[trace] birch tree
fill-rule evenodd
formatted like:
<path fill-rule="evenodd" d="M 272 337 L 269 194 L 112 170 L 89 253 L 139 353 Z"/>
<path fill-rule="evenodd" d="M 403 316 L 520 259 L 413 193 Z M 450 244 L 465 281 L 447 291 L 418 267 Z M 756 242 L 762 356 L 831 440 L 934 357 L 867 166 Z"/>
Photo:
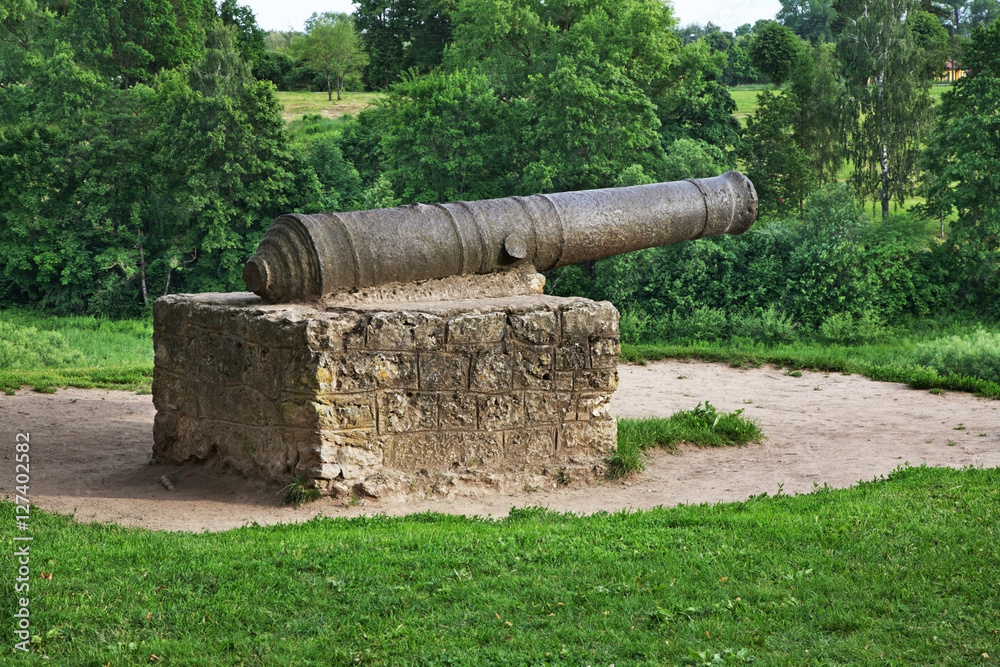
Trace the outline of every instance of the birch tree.
<path fill-rule="evenodd" d="M 888 216 L 890 200 L 895 198 L 897 202 L 913 191 L 921 140 L 929 127 L 930 113 L 929 82 L 921 76 L 922 59 L 914 43 L 909 19 L 919 6 L 912 0 L 841 0 L 835 5 L 843 26 L 837 44 L 839 58 L 843 66 L 852 102 L 850 152 L 854 167 L 852 182 L 860 194 L 880 200 L 883 220 Z"/>

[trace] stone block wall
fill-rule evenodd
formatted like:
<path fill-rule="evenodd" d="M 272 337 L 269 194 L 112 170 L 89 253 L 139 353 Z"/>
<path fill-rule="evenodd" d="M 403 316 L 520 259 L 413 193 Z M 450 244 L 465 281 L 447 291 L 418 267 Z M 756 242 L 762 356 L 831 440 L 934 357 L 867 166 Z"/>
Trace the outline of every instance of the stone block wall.
<path fill-rule="evenodd" d="M 267 305 L 251 293 L 166 296 L 154 304 L 154 454 L 159 461 L 210 460 L 248 475 L 282 482 L 297 474 L 331 494 L 359 494 L 376 497 L 395 491 L 418 491 L 458 482 L 485 483 L 499 488 L 585 478 L 600 473 L 616 442 L 616 425 L 606 406 L 616 386 L 619 346 L 618 313 L 610 303 L 542 295 L 343 306 Z"/>

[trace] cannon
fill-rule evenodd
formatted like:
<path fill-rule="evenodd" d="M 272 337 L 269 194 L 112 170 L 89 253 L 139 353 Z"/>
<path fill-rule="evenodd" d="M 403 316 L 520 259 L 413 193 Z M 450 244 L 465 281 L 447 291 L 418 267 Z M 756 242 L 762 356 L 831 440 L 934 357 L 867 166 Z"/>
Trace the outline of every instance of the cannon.
<path fill-rule="evenodd" d="M 541 271 L 637 250 L 722 234 L 741 234 L 756 221 L 758 205 L 754 184 L 742 174 L 732 171 L 716 177 L 636 186 L 430 205 L 416 204 L 389 209 L 307 215 L 289 214 L 276 217 L 242 272 L 247 288 L 269 302 L 308 302 L 341 292 L 398 282 L 412 282 L 457 275 L 490 273 L 524 262 Z"/>

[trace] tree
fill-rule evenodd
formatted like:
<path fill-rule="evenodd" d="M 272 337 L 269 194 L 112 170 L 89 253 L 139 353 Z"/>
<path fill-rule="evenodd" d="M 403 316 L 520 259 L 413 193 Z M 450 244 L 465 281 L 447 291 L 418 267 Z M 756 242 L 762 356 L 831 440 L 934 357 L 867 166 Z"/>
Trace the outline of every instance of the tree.
<path fill-rule="evenodd" d="M 928 212 L 945 214 L 957 209 L 958 217 L 952 224 L 948 245 L 956 253 L 967 299 L 977 298 L 995 314 L 1000 314 L 1000 215 L 1000 21 L 975 29 L 964 56 L 971 73 L 943 95 L 939 120 L 924 159 L 925 172 L 924 189 Z"/>
<path fill-rule="evenodd" d="M 764 90 L 758 96 L 758 108 L 756 113 L 748 119 L 738 154 L 746 165 L 747 175 L 754 184 L 758 195 L 761 213 L 783 214 L 799 210 L 811 188 L 812 182 L 807 156 L 797 144 L 793 136 L 793 120 L 798 110 L 798 100 L 793 94 Z"/>
<path fill-rule="evenodd" d="M 833 0 L 780 0 L 781 7 L 776 16 L 777 21 L 790 29 L 799 37 L 810 42 L 814 45 L 823 42 L 829 42 L 833 40 L 831 28 L 836 18 L 836 12 L 833 7 Z"/>
<path fill-rule="evenodd" d="M 738 147 L 740 136 L 740 126 L 734 115 L 737 108 L 735 102 L 721 81 L 724 66 L 727 61 L 725 52 L 711 53 L 706 41 L 702 40 L 684 46 L 678 55 L 677 63 L 670 71 L 677 83 L 653 98 L 661 124 L 664 147 L 679 138 L 690 138 L 699 140 L 725 151 Z"/>
<path fill-rule="evenodd" d="M 458 199 L 477 199 L 507 195 L 517 151 L 511 148 L 517 133 L 510 121 L 511 110 L 500 101 L 484 76 L 464 69 L 451 73 L 437 73 L 409 78 L 394 86 L 387 102 L 387 112 L 379 129 L 388 180 L 393 184 L 403 201 L 442 202 Z"/>
<path fill-rule="evenodd" d="M 907 19 L 910 24 L 918 60 L 920 60 L 920 75 L 926 79 L 930 80 L 939 75 L 943 71 L 946 60 L 949 56 L 949 35 L 937 17 L 926 11 L 919 10 L 913 12 Z"/>
<path fill-rule="evenodd" d="M 790 91 L 797 99 L 797 110 L 792 120 L 795 141 L 806 157 L 812 177 L 821 185 L 834 181 L 847 158 L 847 145 L 846 138 L 850 125 L 850 100 L 832 44 L 820 43 L 803 52 L 800 62 L 791 78 Z"/>
<path fill-rule="evenodd" d="M 157 71 L 178 65 L 181 61 L 178 49 L 180 38 L 175 14 L 169 0 L 138 0 L 126 3 L 115 2 L 110 3 L 99 0 L 75 0 L 70 9 L 65 28 L 80 59 L 123 88 L 127 88 L 138 82 L 150 82 Z"/>
<path fill-rule="evenodd" d="M 769 19 L 756 22 L 752 39 L 749 46 L 749 55 L 755 67 L 769 78 L 776 88 L 786 81 L 791 74 L 798 60 L 801 49 L 801 41 L 790 28 Z"/>
<path fill-rule="evenodd" d="M 347 74 L 360 71 L 368 61 L 367 57 L 353 24 L 352 20 L 347 14 L 328 13 L 314 14 L 306 21 L 306 35 L 293 42 L 293 51 L 324 74 L 327 86 L 328 99 L 332 100 L 332 78 L 337 82 L 337 100 L 341 99 L 344 79 Z"/>
<path fill-rule="evenodd" d="M 222 21 L 224 25 L 232 26 L 235 31 L 236 43 L 242 57 L 251 67 L 255 67 L 265 51 L 265 33 L 257 24 L 255 15 L 250 7 L 238 4 L 237 0 L 223 0 L 218 9 L 218 16 Z"/>
<path fill-rule="evenodd" d="M 877 196 L 880 201 L 883 220 L 888 217 L 890 198 L 902 199 L 913 190 L 920 146 L 931 121 L 928 82 L 923 76 L 920 54 L 915 46 L 909 19 L 917 9 L 914 0 L 839 0 L 836 9 L 844 25 L 837 43 L 838 55 L 844 68 L 848 89 L 854 102 L 852 112 L 851 155 L 854 166 L 853 182 L 859 194 Z"/>
<path fill-rule="evenodd" d="M 353 15 L 370 60 L 366 76 L 368 85 L 373 88 L 387 88 L 405 72 L 412 70 L 425 74 L 441 63 L 445 48 L 451 40 L 452 26 L 452 15 L 457 5 L 457 0 L 359 0 Z"/>

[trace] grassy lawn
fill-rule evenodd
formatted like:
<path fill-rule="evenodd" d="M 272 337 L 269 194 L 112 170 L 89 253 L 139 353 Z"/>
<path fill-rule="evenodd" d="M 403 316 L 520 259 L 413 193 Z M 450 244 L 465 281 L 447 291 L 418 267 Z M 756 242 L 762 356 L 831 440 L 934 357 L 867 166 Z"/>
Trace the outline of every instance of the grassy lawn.
<path fill-rule="evenodd" d="M 770 346 L 744 341 L 703 341 L 622 345 L 621 360 L 641 363 L 664 358 L 693 358 L 726 362 L 736 366 L 758 366 L 767 364 L 794 369 L 809 369 L 861 374 L 874 380 L 906 383 L 912 387 L 935 391 L 952 390 L 969 392 L 1000 399 L 1000 328 L 981 324 L 956 326 L 923 332 L 913 331 L 886 332 L 880 341 L 846 346 L 812 339 Z"/>
<path fill-rule="evenodd" d="M 318 519 L 299 525 L 252 526 L 217 534 L 165 533 L 75 521 L 32 510 L 30 605 L 33 651 L 18 662 L 75 665 L 337 665 L 348 664 L 397 665 L 672 665 L 991 664 L 997 654 L 1000 600 L 996 579 L 1000 561 L 1000 472 L 996 470 L 908 468 L 847 490 L 819 490 L 805 496 L 757 496 L 745 502 L 580 517 L 524 508 L 499 521 L 427 514 L 402 518 Z M 10 542 L 0 558 L 7 573 L 17 571 Z M 2 502 L 0 521 L 13 523 L 14 504 Z M 12 618 L 14 595 L 4 595 L 3 613 Z"/>
<path fill-rule="evenodd" d="M 52 392 L 56 386 L 93 387 L 134 390 L 148 393 L 151 385 L 153 360 L 151 319 L 123 320 L 114 321 L 89 317 L 60 317 L 41 314 L 35 311 L 13 309 L 0 312 L 0 391 L 11 393 L 25 385 L 40 391 Z"/>
<path fill-rule="evenodd" d="M 286 122 L 302 118 L 306 114 L 317 114 L 332 119 L 338 118 L 346 114 L 356 115 L 360 111 L 370 106 L 381 97 L 383 93 L 343 92 L 342 99 L 338 103 L 335 92 L 333 101 L 328 101 L 326 92 L 284 92 L 278 91 L 277 95 L 284 108 L 283 116 Z"/>

